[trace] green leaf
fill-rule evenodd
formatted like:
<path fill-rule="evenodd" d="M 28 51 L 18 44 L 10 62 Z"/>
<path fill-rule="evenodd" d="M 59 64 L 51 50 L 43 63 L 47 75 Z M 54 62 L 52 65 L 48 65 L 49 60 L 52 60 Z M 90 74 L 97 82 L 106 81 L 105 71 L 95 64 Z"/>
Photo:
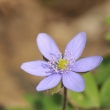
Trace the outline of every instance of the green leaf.
<path fill-rule="evenodd" d="M 84 75 L 84 78 L 86 83 L 86 87 L 85 91 L 84 91 L 87 96 L 90 100 L 92 106 L 95 107 L 100 107 L 100 104 L 99 93 L 98 89 L 97 84 L 92 74 L 91 73 L 87 73 L 89 74 Z"/>
<path fill-rule="evenodd" d="M 102 108 L 110 106 L 110 78 L 108 78 L 103 84 L 102 88 L 101 89 L 100 98 L 101 96 L 101 106 Z"/>
<path fill-rule="evenodd" d="M 48 95 L 45 94 L 44 98 L 45 97 L 43 101 L 44 107 L 45 105 L 45 110 L 61 110 L 62 106 L 62 96 L 59 94 L 50 95 L 46 94 Z M 67 106 L 67 110 L 74 110 L 72 106 L 68 105 Z"/>
<path fill-rule="evenodd" d="M 51 98 L 54 96 L 45 95 L 45 97 L 43 101 L 44 107 L 45 105 L 45 110 L 60 110 L 61 105 L 55 103 L 55 101 Z M 61 101 L 61 100 L 60 99 L 60 101 Z"/>
<path fill-rule="evenodd" d="M 74 100 L 70 102 L 72 103 L 73 101 L 74 104 L 84 109 L 97 108 L 101 107 L 100 106 L 99 95 L 97 85 L 93 76 L 91 73 L 88 73 L 84 75 L 84 76 L 86 87 L 84 91 L 85 92 L 79 93 L 71 91 L 69 91 L 71 100 Z"/>
<path fill-rule="evenodd" d="M 68 97 L 69 102 L 74 106 L 72 107 L 76 106 L 80 108 L 86 109 L 91 108 L 90 104 L 87 102 L 89 102 L 87 97 L 84 95 L 86 94 L 74 92 L 69 90 L 69 99 Z"/>
<path fill-rule="evenodd" d="M 104 83 L 109 76 L 110 78 L 110 56 L 106 56 L 108 57 L 105 57 L 100 65 L 94 72 L 95 72 L 94 76 L 98 85 L 102 85 L 103 83 L 103 81 Z"/>

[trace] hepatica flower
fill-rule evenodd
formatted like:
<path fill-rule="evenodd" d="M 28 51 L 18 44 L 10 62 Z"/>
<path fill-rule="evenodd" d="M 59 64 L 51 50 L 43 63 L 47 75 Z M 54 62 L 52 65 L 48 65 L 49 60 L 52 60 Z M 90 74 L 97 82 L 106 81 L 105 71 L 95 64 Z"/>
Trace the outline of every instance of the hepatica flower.
<path fill-rule="evenodd" d="M 64 53 L 61 53 L 58 47 L 53 39 L 48 35 L 44 33 L 42 33 L 38 34 L 37 41 L 37 45 L 39 49 L 42 54 L 48 61 L 43 61 L 39 60 L 35 61 L 26 62 L 21 65 L 21 67 L 24 71 L 33 75 L 40 76 L 46 76 L 38 85 L 36 88 L 37 92 L 38 91 L 48 90 L 53 88 L 59 84 L 61 81 L 63 85 L 63 86 L 73 91 L 78 92 L 82 92 L 85 88 L 85 83 L 83 77 L 78 73 L 83 72 L 87 72 L 94 69 L 95 68 L 102 62 L 103 58 L 100 56 L 91 56 L 78 60 L 78 59 L 81 55 L 84 49 L 86 42 L 86 35 L 84 32 L 80 32 L 82 33 L 77 34 L 67 45 L 65 49 Z M 63 39 L 62 37 L 62 41 L 63 43 Z"/>

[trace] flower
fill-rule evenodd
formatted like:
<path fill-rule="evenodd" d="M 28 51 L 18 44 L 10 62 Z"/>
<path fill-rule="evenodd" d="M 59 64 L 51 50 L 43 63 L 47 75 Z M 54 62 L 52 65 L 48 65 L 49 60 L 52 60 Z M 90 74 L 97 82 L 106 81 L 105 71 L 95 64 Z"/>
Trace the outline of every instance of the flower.
<path fill-rule="evenodd" d="M 77 34 L 66 46 L 64 54 L 63 54 L 60 52 L 58 47 L 53 39 L 48 35 L 44 33 L 42 33 L 38 34 L 37 40 L 37 44 L 39 49 L 42 54 L 48 61 L 43 61 L 39 60 L 35 61 L 26 62 L 21 65 L 21 69 L 25 70 L 24 71 L 33 75 L 40 76 L 46 76 L 38 85 L 36 88 L 38 92 L 39 91 L 48 90 L 55 87 L 56 86 L 62 81 L 63 86 L 73 91 L 78 92 L 82 92 L 85 88 L 85 83 L 83 77 L 79 74 L 76 72 L 87 72 L 94 69 L 95 68 L 102 62 L 103 58 L 100 56 L 91 56 L 78 60 L 78 59 L 81 55 L 84 49 L 86 42 L 86 35 L 84 32 L 80 32 L 82 33 Z"/>

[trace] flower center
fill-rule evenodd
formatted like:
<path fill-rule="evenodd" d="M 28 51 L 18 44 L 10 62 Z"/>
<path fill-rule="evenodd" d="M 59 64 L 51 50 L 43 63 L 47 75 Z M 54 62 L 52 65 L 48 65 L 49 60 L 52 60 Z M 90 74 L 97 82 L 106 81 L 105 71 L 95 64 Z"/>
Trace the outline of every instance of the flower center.
<path fill-rule="evenodd" d="M 57 66 L 58 68 L 63 70 L 67 68 L 68 63 L 69 63 L 67 59 L 59 59 L 58 62 Z"/>
<path fill-rule="evenodd" d="M 51 59 L 52 60 L 48 61 L 48 63 L 50 67 L 51 71 L 55 71 L 57 73 L 67 73 L 72 70 L 74 62 L 75 62 L 75 58 L 74 60 L 72 53 L 70 51 L 66 50 L 65 51 L 64 55 L 61 55 L 63 54 L 59 51 L 55 51 L 58 52 L 58 58 L 53 54 L 49 54 L 51 55 Z"/>

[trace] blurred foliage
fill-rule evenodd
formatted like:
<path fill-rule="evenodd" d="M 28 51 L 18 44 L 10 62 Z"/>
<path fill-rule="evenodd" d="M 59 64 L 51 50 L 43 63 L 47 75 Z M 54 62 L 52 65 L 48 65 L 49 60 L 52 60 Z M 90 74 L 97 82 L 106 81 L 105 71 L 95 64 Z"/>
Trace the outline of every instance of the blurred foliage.
<path fill-rule="evenodd" d="M 81 93 L 77 93 L 72 91 L 69 91 L 70 95 L 71 98 L 74 99 L 75 103 L 81 108 L 85 109 L 94 108 L 99 108 L 100 106 L 99 96 L 98 91 L 97 85 L 94 78 L 93 79 L 93 75 L 90 73 L 88 73 L 84 75 L 85 83 L 86 81 L 86 86 L 85 91 Z"/>
<path fill-rule="evenodd" d="M 109 15 L 106 19 L 106 23 L 109 27 L 110 25 L 110 17 Z"/>
<path fill-rule="evenodd" d="M 105 40 L 106 40 L 110 41 L 110 32 L 107 32 L 105 35 Z M 110 28 L 110 17 L 109 15 L 106 19 L 106 23 Z"/>
<path fill-rule="evenodd" d="M 106 56 L 103 60 L 103 61 L 100 66 L 96 69 L 95 73 L 96 73 L 94 76 L 98 85 L 99 85 L 99 88 L 107 79 L 108 78 L 110 77 L 110 56 L 107 57 Z"/>
<path fill-rule="evenodd" d="M 108 32 L 107 34 L 106 32 L 105 39 L 109 41 L 110 41 L 110 32 Z"/>
<path fill-rule="evenodd" d="M 34 94 L 30 94 L 26 93 L 24 96 L 25 100 L 31 105 L 30 108 L 8 108 L 4 110 L 61 110 L 62 106 L 61 107 L 62 103 L 62 96 L 59 94 L 55 94 L 53 95 L 41 93 L 37 93 L 33 95 Z M 67 109 L 70 110 L 74 110 L 70 103 L 68 103 L 68 105 Z"/>
<path fill-rule="evenodd" d="M 70 91 L 69 90 L 70 96 L 75 103 L 79 108 L 87 109 L 96 108 L 105 108 L 110 106 L 110 57 L 105 57 L 102 63 L 94 72 L 94 74 L 91 74 L 90 72 L 84 75 L 85 83 L 86 81 L 86 86 L 85 91 L 81 93 L 77 93 Z"/>
<path fill-rule="evenodd" d="M 61 110 L 62 100 L 62 96 L 59 94 L 52 95 L 40 93 L 37 93 L 37 95 L 33 95 L 27 94 L 26 93 L 25 98 L 32 106 L 32 110 Z M 68 110 L 73 110 L 72 106 L 68 103 Z"/>
<path fill-rule="evenodd" d="M 85 80 L 86 87 L 84 91 L 85 92 L 79 93 L 68 90 L 68 103 L 67 110 L 78 110 L 76 109 L 80 108 L 84 110 L 86 109 L 88 110 L 97 108 L 99 109 L 103 109 L 109 107 L 110 107 L 110 56 L 106 57 L 105 57 L 103 61 L 99 67 L 95 70 L 91 72 L 89 72 L 83 75 L 83 76 Z M 47 93 L 45 93 L 39 92 L 41 93 L 31 94 L 25 94 L 24 97 L 26 101 L 30 104 L 30 108 L 9 108 L 4 110 L 61 110 L 62 102 L 62 98 L 61 94 L 57 93 L 58 94 L 51 95 Z"/>

